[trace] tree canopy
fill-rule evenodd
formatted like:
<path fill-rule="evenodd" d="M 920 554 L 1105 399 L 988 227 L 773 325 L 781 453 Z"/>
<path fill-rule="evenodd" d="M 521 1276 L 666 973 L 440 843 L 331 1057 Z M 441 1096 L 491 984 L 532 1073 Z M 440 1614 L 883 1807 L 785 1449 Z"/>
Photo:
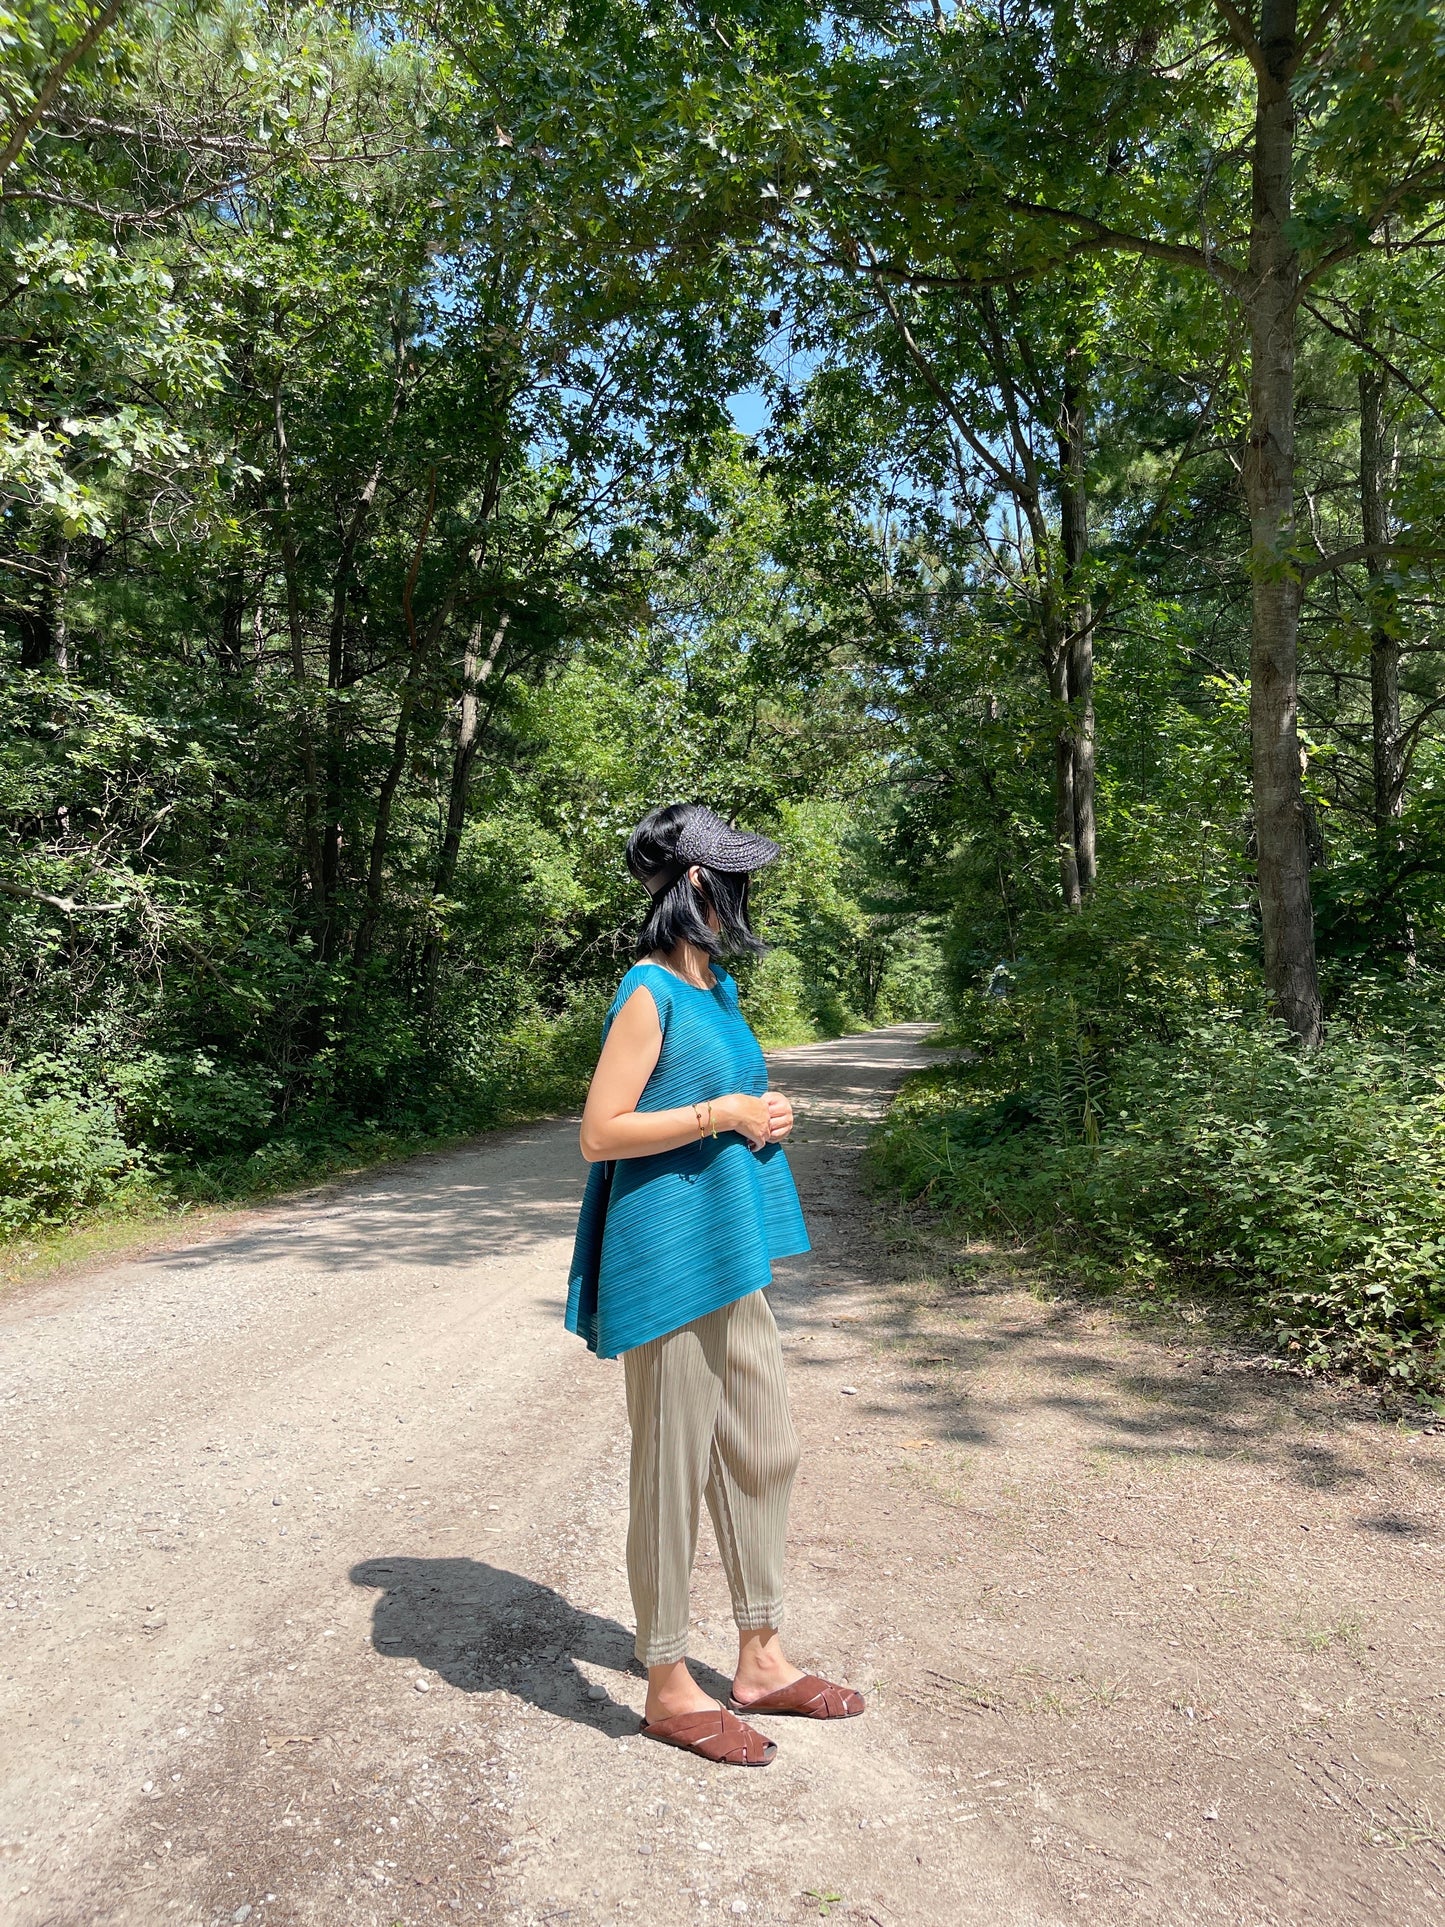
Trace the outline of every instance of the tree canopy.
<path fill-rule="evenodd" d="M 687 795 L 780 835 L 789 855 L 760 893 L 770 951 L 745 987 L 762 1030 L 795 1038 L 900 1016 L 945 1016 L 1003 1067 L 986 1093 L 948 1086 L 896 1167 L 913 1184 L 949 1130 L 984 1148 L 1039 1135 L 1095 1164 L 1135 1116 L 1160 1157 L 1206 1109 L 1236 1165 L 1243 1124 L 1219 1093 L 1267 1087 L 1297 1149 L 1376 1105 L 1378 1133 L 1332 1194 L 1359 1198 L 1408 1139 L 1415 1246 L 1436 1250 L 1439 1168 L 1420 1106 L 1437 1087 L 1445 864 L 1441 599 L 1445 32 L 1426 0 L 956 5 L 436 5 L 375 9 L 239 0 L 47 0 L 2 11 L 0 577 L 4 1223 L 58 1222 L 137 1186 L 245 1188 L 392 1142 L 571 1100 L 639 910 L 617 858 L 647 806 Z M 1351 1217 L 1301 1284 L 1272 1260 L 1225 1266 L 1333 1357 L 1363 1317 L 1422 1382 L 1444 1313 L 1437 1259 L 1409 1284 Z M 1199 1233 L 1148 1215 L 1118 1181 L 1048 1207 L 989 1179 L 968 1208 L 1126 1247 L 1201 1276 L 1230 1245 L 1213 1217 Z M 1379 1075 L 1342 1089 L 1351 1052 Z"/>

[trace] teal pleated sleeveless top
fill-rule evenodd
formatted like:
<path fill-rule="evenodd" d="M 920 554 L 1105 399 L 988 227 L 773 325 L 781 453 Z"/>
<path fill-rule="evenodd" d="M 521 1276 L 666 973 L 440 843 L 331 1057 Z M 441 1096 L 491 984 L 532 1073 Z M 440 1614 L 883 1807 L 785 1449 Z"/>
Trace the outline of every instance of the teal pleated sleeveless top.
<path fill-rule="evenodd" d="M 737 1133 L 722 1132 L 679 1149 L 615 1162 L 609 1189 L 603 1164 L 592 1166 L 582 1207 L 569 1281 L 567 1325 L 602 1357 L 615 1357 L 770 1284 L 773 1259 L 811 1248 L 784 1147 L 774 1143 L 755 1153 Z M 761 1096 L 769 1087 L 763 1052 L 741 1011 L 734 981 L 718 969 L 712 989 L 696 987 L 661 965 L 642 963 L 627 971 L 607 1013 L 603 1039 L 622 1006 L 642 986 L 655 1002 L 662 1031 L 661 1053 L 636 1108 L 662 1111 L 714 1099 L 734 1091 Z M 596 1250 L 599 1217 L 603 1221 L 594 1306 L 587 1285 L 588 1256 Z"/>

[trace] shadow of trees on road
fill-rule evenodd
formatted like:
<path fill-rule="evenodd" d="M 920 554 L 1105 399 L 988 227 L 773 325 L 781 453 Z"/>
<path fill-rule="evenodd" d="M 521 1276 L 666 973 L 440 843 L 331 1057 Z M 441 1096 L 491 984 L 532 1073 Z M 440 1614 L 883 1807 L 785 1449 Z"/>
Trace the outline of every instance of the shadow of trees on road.
<path fill-rule="evenodd" d="M 403 1265 L 458 1271 L 518 1257 L 551 1241 L 572 1237 L 588 1170 L 576 1148 L 574 1122 L 536 1126 L 475 1148 L 418 1158 L 380 1177 L 372 1174 L 349 1183 L 340 1197 L 282 1205 L 235 1232 L 167 1255 L 167 1268 L 177 1273 L 204 1270 L 219 1263 L 252 1266 L 279 1262 L 321 1272 L 350 1273 Z"/>
<path fill-rule="evenodd" d="M 1075 1442 L 1091 1453 L 1145 1471 L 1188 1463 L 1250 1462 L 1273 1470 L 1303 1491 L 1368 1493 L 1375 1476 L 1358 1455 L 1360 1400 L 1264 1368 L 1222 1336 L 1144 1327 L 1124 1313 L 1110 1332 L 1099 1328 L 1100 1306 L 1061 1289 L 1055 1297 L 1024 1296 L 1030 1284 L 1025 1265 L 990 1257 L 962 1258 L 941 1228 L 929 1225 L 896 1242 L 889 1219 L 864 1211 L 847 1228 L 846 1269 L 886 1281 L 859 1325 L 860 1344 L 881 1344 L 893 1382 L 858 1403 L 858 1414 L 894 1412 L 914 1426 L 929 1421 L 939 1438 L 964 1449 L 1019 1444 L 1032 1429 L 1067 1420 Z M 808 1274 L 822 1271 L 815 1257 L 782 1282 L 789 1326 L 799 1333 L 829 1324 L 833 1305 Z M 1356 1529 L 1383 1537 L 1433 1536 L 1428 1523 L 1379 1509 L 1356 1520 Z M 789 1351 L 789 1370 L 806 1376 L 811 1364 L 806 1343 Z M 820 1347 L 820 1367 L 835 1347 Z"/>

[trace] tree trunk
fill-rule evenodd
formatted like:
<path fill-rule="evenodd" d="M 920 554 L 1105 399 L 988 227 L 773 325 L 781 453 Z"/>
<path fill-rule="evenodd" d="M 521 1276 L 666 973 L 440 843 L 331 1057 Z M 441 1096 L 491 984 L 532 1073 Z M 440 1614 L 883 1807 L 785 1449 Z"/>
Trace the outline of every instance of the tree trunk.
<path fill-rule="evenodd" d="M 1083 870 L 1090 885 L 1095 875 L 1094 802 L 1094 738 L 1092 620 L 1071 635 L 1060 600 L 1054 546 L 1047 523 L 1031 428 L 1026 424 L 1009 344 L 992 295 L 986 290 L 967 298 L 976 316 L 1007 421 L 1011 460 L 1004 460 L 981 440 L 961 406 L 918 345 L 873 257 L 873 283 L 910 357 L 959 435 L 1000 490 L 1011 498 L 1030 529 L 1034 585 L 1039 598 L 1041 654 L 1056 718 L 1053 833 L 1060 867 L 1061 896 L 1066 912 L 1082 909 Z M 1073 536 L 1081 559 L 1087 550 L 1087 520 L 1083 489 L 1082 403 L 1080 399 L 1077 434 L 1071 437 L 1069 463 L 1078 462 L 1078 488 L 1060 489 L 1075 496 Z M 1028 407 L 1037 421 L 1041 390 L 1037 387 Z"/>
<path fill-rule="evenodd" d="M 21 636 L 21 667 L 32 670 L 50 667 L 63 676 L 67 674 L 70 666 L 65 597 L 69 578 L 69 539 L 58 534 L 47 576 L 40 581 L 35 607 L 18 613 L 18 625 Z"/>
<path fill-rule="evenodd" d="M 385 865 L 395 798 L 406 764 L 420 655 L 414 650 L 400 698 L 391 754 L 378 796 L 369 858 L 363 911 L 353 948 L 353 960 L 358 973 L 369 959 L 380 922 Z"/>
<path fill-rule="evenodd" d="M 1064 556 L 1065 643 L 1068 698 L 1073 721 L 1072 790 L 1073 832 L 1080 892 L 1088 893 L 1096 879 L 1095 779 L 1095 732 L 1093 658 L 1094 615 L 1085 573 L 1089 548 L 1085 464 L 1087 427 L 1084 390 L 1075 367 L 1065 369 L 1059 437 L 1061 543 Z"/>
<path fill-rule="evenodd" d="M 395 340 L 396 368 L 389 415 L 382 434 L 379 453 L 356 498 L 343 538 L 334 571 L 328 637 L 327 707 L 324 762 L 326 811 L 321 843 L 322 894 L 326 908 L 321 940 L 321 955 L 328 959 L 338 951 L 340 932 L 334 906 L 340 880 L 344 827 L 340 818 L 345 779 L 345 756 L 349 725 L 345 707 L 337 701 L 338 692 L 350 682 L 348 655 L 349 619 L 356 561 L 385 469 L 392 433 L 405 402 L 407 368 L 399 332 Z"/>
<path fill-rule="evenodd" d="M 469 634 L 463 657 L 458 731 L 453 756 L 446 825 L 433 879 L 433 899 L 446 896 L 454 878 L 464 824 L 468 789 L 479 740 L 479 690 L 490 678 L 510 625 L 511 611 L 502 610 L 484 655 L 479 650 L 485 627 L 485 618 L 479 614 Z M 439 938 L 434 921 L 424 945 L 421 973 L 427 1004 L 433 999 L 440 954 Z"/>
<path fill-rule="evenodd" d="M 320 829 L 320 773 L 310 712 L 303 708 L 298 720 L 303 778 L 303 828 L 311 898 L 320 906 L 323 886 Z M 288 527 L 284 527 L 280 543 L 286 592 L 291 676 L 300 701 L 304 706 L 307 676 L 296 545 Z"/>
<path fill-rule="evenodd" d="M 244 590 L 244 577 L 238 572 L 225 577 L 221 615 L 220 659 L 223 669 L 231 674 L 239 674 L 243 666 Z"/>
<path fill-rule="evenodd" d="M 1297 656 L 1301 585 L 1290 555 L 1294 537 L 1294 373 L 1299 257 L 1289 233 L 1295 116 L 1289 85 L 1297 50 L 1297 0 L 1262 0 L 1253 156 L 1249 282 L 1244 299 L 1250 335 L 1250 422 L 1244 469 L 1252 548 L 1251 730 L 1253 790 L 1264 971 L 1276 1012 L 1306 1047 L 1319 1043 L 1322 1029 L 1297 724 Z"/>
<path fill-rule="evenodd" d="M 1095 719 L 1093 689 L 1093 619 L 1086 600 L 1076 612 L 1083 618 L 1069 641 L 1069 687 L 1075 719 L 1074 765 L 1074 833 L 1080 888 L 1085 894 L 1093 888 L 1097 874 L 1095 792 Z"/>
<path fill-rule="evenodd" d="M 55 602 L 53 581 L 46 580 L 40 584 L 34 608 L 22 609 L 16 615 L 21 637 L 21 667 L 27 670 L 40 670 L 54 664 L 56 651 Z"/>
<path fill-rule="evenodd" d="M 304 630 L 300 595 L 299 562 L 293 527 L 288 443 L 282 406 L 282 382 L 278 373 L 273 390 L 274 429 L 282 507 L 280 542 L 286 598 L 291 676 L 300 702 L 304 705 L 307 679 Z M 322 869 L 319 824 L 319 769 L 310 714 L 303 708 L 298 719 L 303 777 L 303 821 L 308 880 L 313 902 L 319 904 L 322 888 Z"/>
<path fill-rule="evenodd" d="M 54 581 L 52 659 L 57 674 L 67 677 L 72 667 L 69 636 L 67 599 L 70 575 L 70 540 L 62 535 L 57 542 Z"/>
<path fill-rule="evenodd" d="M 436 472 L 433 467 L 421 528 L 403 589 L 403 612 L 409 639 L 408 665 L 399 701 L 391 754 L 378 797 L 368 867 L 363 911 L 352 955 L 358 974 L 370 956 L 381 915 L 384 873 L 394 802 L 406 764 L 410 727 L 424 652 L 412 600 L 435 508 Z"/>
<path fill-rule="evenodd" d="M 1055 806 L 1053 832 L 1060 868 L 1060 885 L 1064 909 L 1077 913 L 1082 907 L 1075 806 L 1075 793 L 1078 774 L 1075 732 L 1071 715 L 1070 652 L 1056 609 L 1051 608 L 1052 590 L 1045 584 L 1045 660 L 1052 702 L 1058 719 L 1055 736 Z"/>
<path fill-rule="evenodd" d="M 1388 377 L 1385 370 L 1373 366 L 1362 370 L 1359 377 L 1360 419 L 1360 493 L 1370 618 L 1370 662 L 1374 821 L 1378 833 L 1389 834 L 1402 812 L 1405 775 L 1399 689 L 1399 644 L 1393 593 L 1384 548 L 1390 539 L 1385 441 L 1385 399 Z"/>
<path fill-rule="evenodd" d="M 345 777 L 345 758 L 349 725 L 346 709 L 336 698 L 349 681 L 348 622 L 356 558 L 385 467 L 384 451 L 361 487 L 345 534 L 333 577 L 331 614 L 328 627 L 326 728 L 324 758 L 325 819 L 322 830 L 321 851 L 322 895 L 326 909 L 321 945 L 322 956 L 330 959 L 337 951 L 340 933 L 334 904 L 340 882 L 344 827 L 341 819 Z M 398 412 L 394 406 L 388 433 Z"/>

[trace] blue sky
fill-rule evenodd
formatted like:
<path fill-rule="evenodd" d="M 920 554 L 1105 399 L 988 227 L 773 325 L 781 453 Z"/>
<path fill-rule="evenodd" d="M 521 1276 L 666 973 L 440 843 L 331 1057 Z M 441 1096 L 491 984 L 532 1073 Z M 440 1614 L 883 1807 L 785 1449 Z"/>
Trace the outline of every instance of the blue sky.
<path fill-rule="evenodd" d="M 735 425 L 739 432 L 750 437 L 756 437 L 768 422 L 769 412 L 766 398 L 761 388 L 751 388 L 732 395 L 728 404 Z"/>

